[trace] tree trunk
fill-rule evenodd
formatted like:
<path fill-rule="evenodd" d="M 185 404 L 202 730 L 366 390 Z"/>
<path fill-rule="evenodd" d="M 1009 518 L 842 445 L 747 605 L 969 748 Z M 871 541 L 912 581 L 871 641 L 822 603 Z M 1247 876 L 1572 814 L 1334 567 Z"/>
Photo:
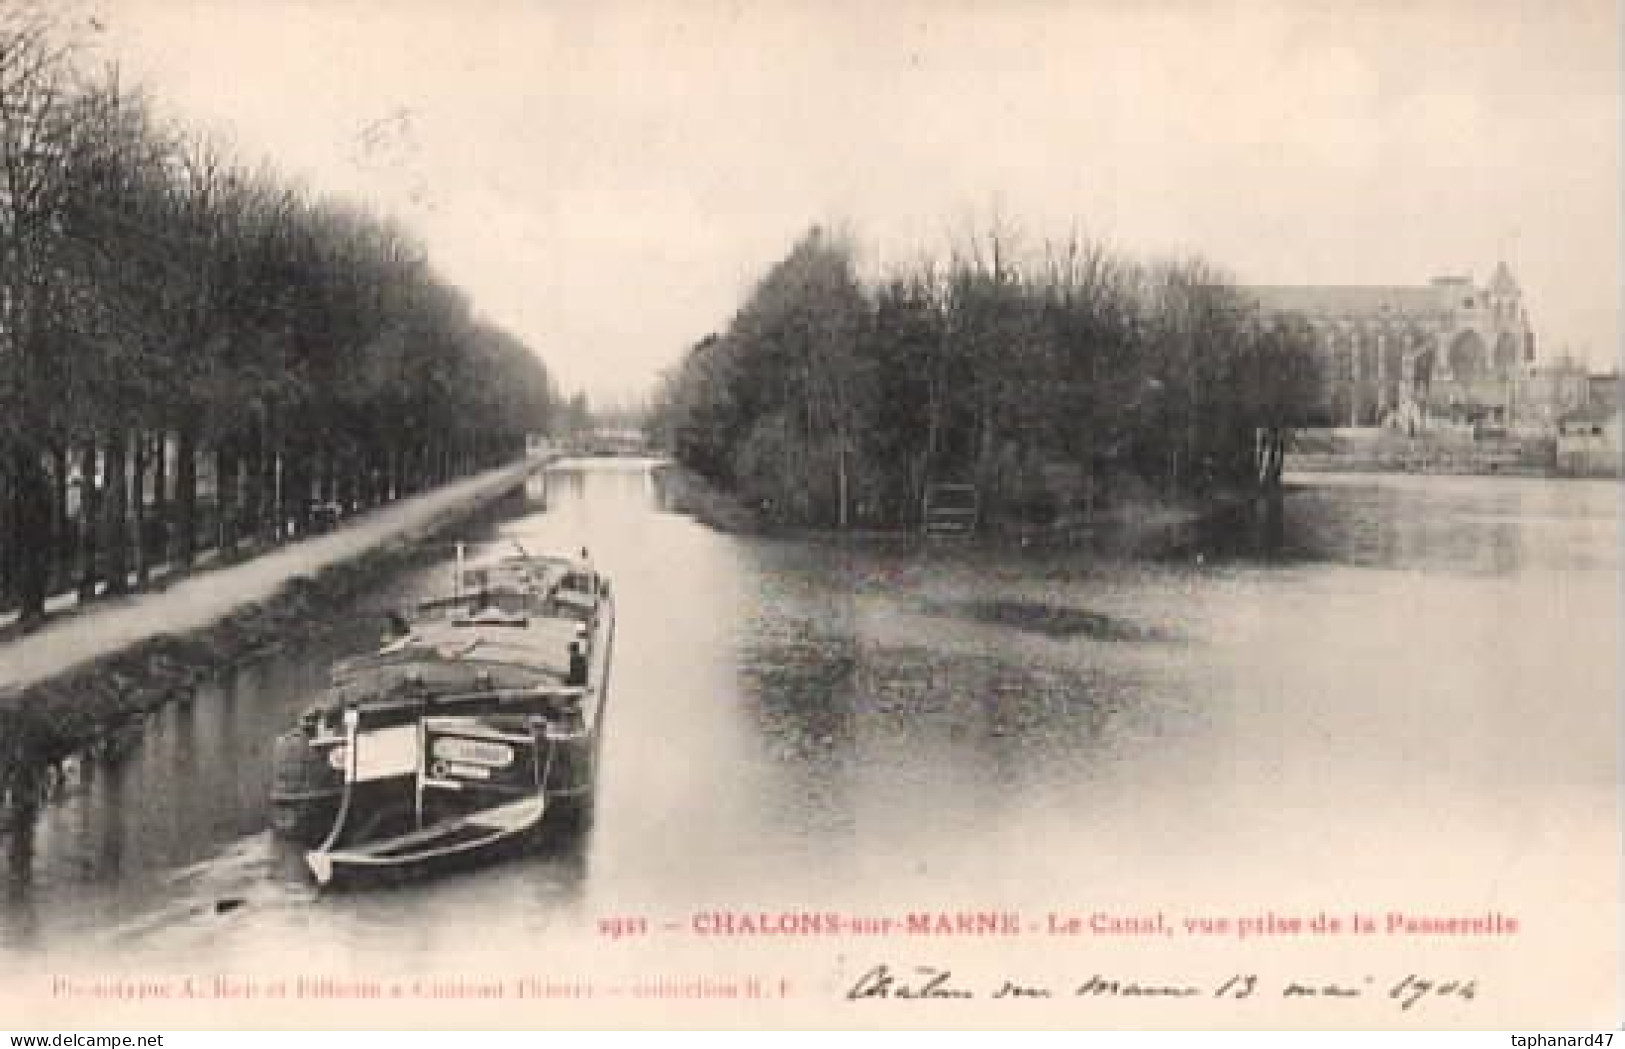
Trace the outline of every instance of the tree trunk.
<path fill-rule="evenodd" d="M 356 509 L 362 509 L 371 505 L 371 477 L 373 458 L 370 447 L 363 442 L 357 446 L 348 466 L 351 472 L 350 482 L 352 497 Z"/>
<path fill-rule="evenodd" d="M 302 440 L 295 439 L 290 441 L 283 458 L 283 485 L 281 493 L 281 520 L 292 535 L 303 536 L 307 530 L 310 481 L 310 470 L 307 450 Z"/>
<path fill-rule="evenodd" d="M 267 432 L 264 445 L 260 450 L 260 534 L 268 542 L 275 542 L 282 530 L 275 525 L 278 508 L 277 496 L 281 465 L 276 460 L 276 445 L 271 440 L 271 434 Z"/>
<path fill-rule="evenodd" d="M 844 429 L 838 431 L 837 468 L 838 528 L 844 531 L 849 527 L 850 520 L 849 495 L 849 485 L 846 443 Z"/>
<path fill-rule="evenodd" d="M 107 594 L 122 595 L 129 592 L 128 513 L 128 486 L 127 481 L 129 432 L 117 427 L 109 438 L 105 452 L 106 497 L 105 516 L 105 535 Z"/>
<path fill-rule="evenodd" d="M 8 461 L 0 466 L 0 609 L 7 608 L 14 597 L 19 579 L 21 563 L 20 549 L 14 541 L 17 506 L 10 474 L 9 456 Z"/>
<path fill-rule="evenodd" d="M 80 500 L 78 518 L 80 575 L 77 591 L 78 601 L 91 601 L 97 596 L 99 580 L 97 541 L 100 513 L 100 487 L 97 483 L 98 452 L 95 438 L 89 438 L 80 447 Z"/>
<path fill-rule="evenodd" d="M 984 517 L 991 517 L 997 514 L 1000 495 L 996 456 L 997 444 L 994 422 L 994 407 L 990 400 L 984 400 L 980 410 L 976 475 L 979 489 L 979 498 Z"/>
<path fill-rule="evenodd" d="M 1086 519 L 1092 522 L 1096 509 L 1096 447 L 1094 426 L 1092 416 L 1085 425 L 1081 439 L 1080 470 L 1082 481 L 1082 511 Z"/>
<path fill-rule="evenodd" d="M 1184 439 L 1185 490 L 1194 493 L 1199 489 L 1201 480 L 1202 414 L 1204 410 L 1202 402 L 1202 380 L 1199 369 L 1199 356 L 1193 338 L 1185 347 L 1188 380 L 1188 414 Z M 1175 495 L 1176 499 L 1180 493 L 1176 460 Z"/>
<path fill-rule="evenodd" d="M 341 450 L 332 452 L 328 463 L 330 480 L 332 489 L 330 499 L 342 508 L 344 513 L 348 513 L 353 500 L 351 485 L 353 477 L 353 450 L 347 443 Z"/>
<path fill-rule="evenodd" d="M 222 561 L 229 561 L 236 552 L 238 536 L 239 494 L 238 439 L 230 436 L 222 436 L 215 444 L 215 467 L 217 498 L 216 542 Z"/>
<path fill-rule="evenodd" d="M 132 549 L 137 588 L 144 588 L 149 581 L 149 559 L 147 555 L 146 474 L 148 459 L 148 437 L 144 430 L 137 429 L 134 434 L 131 476 L 132 480 L 130 497 L 134 534 Z"/>
<path fill-rule="evenodd" d="M 16 584 L 21 622 L 30 625 L 44 618 L 49 579 L 50 551 L 53 545 L 52 493 L 36 450 L 19 444 L 13 451 L 10 464 L 11 494 L 14 508 L 8 545 L 17 551 L 19 560 Z"/>
<path fill-rule="evenodd" d="M 197 444 L 195 424 L 188 422 L 183 424 L 178 432 L 176 478 L 177 538 L 173 559 L 178 570 L 189 570 L 193 565 L 197 543 Z"/>
<path fill-rule="evenodd" d="M 243 457 L 242 470 L 244 477 L 244 485 L 241 516 L 248 540 L 257 541 L 263 533 L 263 522 L 265 483 L 264 442 L 262 429 L 257 426 L 247 436 Z"/>
<path fill-rule="evenodd" d="M 268 444 L 266 465 L 268 474 L 268 485 L 267 489 L 270 538 L 272 542 L 281 542 L 285 535 L 284 494 L 286 479 L 286 453 L 281 441 L 277 439 Z"/>
<path fill-rule="evenodd" d="M 281 530 L 277 520 L 279 514 L 280 468 L 278 444 L 273 424 L 268 420 L 262 430 L 261 444 L 259 449 L 260 467 L 259 516 L 261 539 L 268 543 L 274 543 L 279 539 Z"/>
<path fill-rule="evenodd" d="M 69 494 L 69 455 L 65 445 L 57 444 L 51 448 L 52 475 L 50 482 L 50 538 L 46 567 L 48 591 L 53 593 L 68 589 L 72 576 L 76 542 L 71 540 L 71 522 L 68 508 Z"/>
<path fill-rule="evenodd" d="M 324 444 L 320 457 L 320 468 L 318 483 L 318 498 L 323 503 L 332 503 L 338 500 L 338 491 L 335 449 L 330 442 Z"/>
<path fill-rule="evenodd" d="M 934 378 L 930 381 L 928 404 L 927 427 L 919 490 L 914 493 L 913 503 L 914 507 L 922 507 L 925 494 L 931 484 L 938 459 L 941 430 L 941 403 L 939 382 Z"/>
<path fill-rule="evenodd" d="M 172 534 L 169 463 L 169 431 L 161 426 L 155 435 L 153 493 L 153 541 L 150 559 L 156 565 L 165 565 L 169 560 Z"/>
<path fill-rule="evenodd" d="M 374 496 L 376 463 L 375 453 L 370 443 L 363 443 L 358 447 L 356 456 L 352 463 L 352 468 L 355 472 L 354 477 L 355 494 L 361 509 L 369 508 L 375 504 Z"/>

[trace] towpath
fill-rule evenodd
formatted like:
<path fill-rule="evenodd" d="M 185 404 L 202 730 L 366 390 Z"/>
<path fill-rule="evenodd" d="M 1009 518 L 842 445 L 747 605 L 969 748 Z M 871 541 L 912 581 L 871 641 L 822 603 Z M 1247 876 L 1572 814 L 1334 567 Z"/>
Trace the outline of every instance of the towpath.
<path fill-rule="evenodd" d="M 208 626 L 246 603 L 265 600 L 290 580 L 351 559 L 396 538 L 411 536 L 431 527 L 447 513 L 476 504 L 509 488 L 513 482 L 540 468 L 541 460 L 532 459 L 482 473 L 374 510 L 327 534 L 284 546 L 235 565 L 198 572 L 162 590 L 100 601 L 70 615 L 48 622 L 35 632 L 0 643 L 0 694 L 49 678 L 78 664 L 161 634 L 189 631 Z"/>

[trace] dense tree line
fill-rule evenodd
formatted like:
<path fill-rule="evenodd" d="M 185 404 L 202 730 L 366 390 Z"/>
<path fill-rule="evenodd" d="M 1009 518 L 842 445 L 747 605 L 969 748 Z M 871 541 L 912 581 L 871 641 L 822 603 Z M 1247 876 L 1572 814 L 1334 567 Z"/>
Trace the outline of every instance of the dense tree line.
<path fill-rule="evenodd" d="M 913 523 L 928 483 L 975 483 L 991 516 L 1043 521 L 1091 511 L 1114 501 L 1154 499 L 1188 503 L 1278 484 L 1284 435 L 1313 409 L 1317 378 L 1307 333 L 1291 322 L 1265 324 L 1234 285 L 1201 260 L 1143 264 L 1077 237 L 1015 258 L 1006 235 L 981 236 L 944 263 L 929 261 L 875 283 L 859 279 L 851 240 L 814 229 L 761 279 L 725 331 L 702 339 L 663 380 L 651 417 L 656 436 L 679 461 L 787 523 L 834 525 Z"/>
<path fill-rule="evenodd" d="M 543 428 L 555 397 L 543 363 L 511 335 L 476 320 L 462 294 L 435 275 L 418 244 L 396 225 L 345 203 L 322 200 L 158 118 L 147 100 L 110 73 L 88 76 L 44 19 L 17 8 L 0 15 L 0 601 L 38 618 L 49 593 L 72 583 L 85 598 L 139 584 L 158 563 L 185 567 L 207 546 L 231 556 L 246 545 L 306 532 L 314 502 L 357 510 L 503 460 L 522 450 L 525 431 Z"/>

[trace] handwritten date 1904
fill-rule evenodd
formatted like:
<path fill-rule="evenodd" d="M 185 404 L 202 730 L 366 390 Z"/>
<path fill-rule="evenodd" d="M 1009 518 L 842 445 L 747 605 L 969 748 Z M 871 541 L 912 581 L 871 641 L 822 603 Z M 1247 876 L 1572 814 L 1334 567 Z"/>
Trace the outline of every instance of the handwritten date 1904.
<path fill-rule="evenodd" d="M 1297 978 L 1268 983 L 1255 974 L 1232 974 L 1207 986 L 1186 981 L 1165 979 L 1133 980 L 1095 973 L 1080 981 L 1055 986 L 1007 977 L 979 983 L 956 977 L 951 970 L 929 964 L 897 969 L 882 962 L 863 973 L 844 994 L 848 1000 L 1054 999 L 1064 996 L 1101 999 L 1208 999 L 1240 1002 L 1265 998 L 1335 1000 L 1370 998 L 1386 1002 L 1406 1012 L 1427 998 L 1472 1001 L 1479 995 L 1475 979 L 1440 980 L 1411 973 L 1398 980 L 1380 982 L 1371 975 L 1352 983 Z"/>

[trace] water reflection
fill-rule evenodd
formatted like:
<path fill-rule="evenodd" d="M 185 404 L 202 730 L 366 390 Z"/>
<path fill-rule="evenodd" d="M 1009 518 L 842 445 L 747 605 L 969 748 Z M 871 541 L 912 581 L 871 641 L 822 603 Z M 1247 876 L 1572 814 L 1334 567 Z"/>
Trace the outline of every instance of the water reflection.
<path fill-rule="evenodd" d="M 6 884 L 4 922 L 0 929 L 5 934 L 0 941 L 22 948 L 35 946 L 38 924 L 33 891 L 33 881 L 35 857 L 35 811 L 32 805 L 19 810 L 0 835 L 5 844 Z"/>
<path fill-rule="evenodd" d="M 1607 570 L 1616 566 L 1619 485 L 1605 481 L 1555 481 L 1541 479 L 1413 476 L 1366 478 L 1345 474 L 1301 478 L 1312 486 L 1286 499 L 1286 512 L 1293 524 L 1288 543 L 1305 559 L 1336 563 L 1489 575 L 1509 575 L 1524 570 Z"/>
<path fill-rule="evenodd" d="M 1604 484 L 1463 478 L 1321 478 L 1250 521 L 1253 539 L 1157 561 L 1113 560 L 1082 550 L 1003 551 L 809 543 L 721 535 L 656 506 L 646 463 L 621 460 L 559 467 L 477 538 L 538 549 L 586 547 L 615 580 L 620 614 L 597 827 L 582 841 L 561 841 L 528 861 L 426 885 L 333 899 L 314 895 L 295 850 L 264 830 L 270 741 L 319 684 L 329 659 L 373 641 L 380 614 L 444 580 L 445 561 L 406 573 L 366 597 L 320 646 L 245 671 L 158 714 L 125 760 L 96 765 L 78 788 L 5 832 L 6 890 L 0 932 L 8 948 L 115 950 L 151 964 L 171 956 L 277 966 L 294 950 L 334 965 L 421 966 L 467 951 L 530 951 L 583 934 L 603 914 L 780 901 L 802 908 L 853 893 L 915 905 L 926 894 L 965 898 L 1083 879 L 1102 892 L 1181 881 L 1196 854 L 1206 866 L 1293 872 L 1318 888 L 1338 869 L 1313 843 L 1343 838 L 1445 864 L 1447 848 L 1482 861 L 1568 794 L 1595 800 L 1612 784 L 1616 668 L 1606 664 L 1617 622 L 1617 488 Z M 502 915 L 470 944 L 469 913 Z"/>

